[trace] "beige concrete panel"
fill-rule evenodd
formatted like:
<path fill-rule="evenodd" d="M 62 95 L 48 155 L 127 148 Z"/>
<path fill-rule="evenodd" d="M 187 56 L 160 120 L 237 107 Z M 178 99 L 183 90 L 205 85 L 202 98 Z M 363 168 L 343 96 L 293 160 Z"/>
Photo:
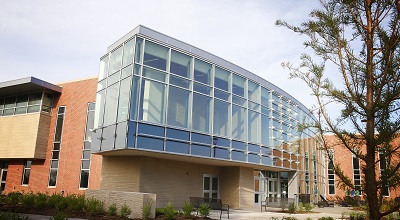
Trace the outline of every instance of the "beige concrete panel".
<path fill-rule="evenodd" d="M 133 192 L 138 192 L 140 187 L 140 163 L 141 157 L 122 157 L 124 156 L 115 157 L 103 156 L 102 167 L 102 173 L 101 178 L 100 189 L 105 190 L 111 190 Z"/>
<path fill-rule="evenodd" d="M 222 167 L 220 178 L 220 197 L 223 203 L 226 203 L 230 205 L 230 208 L 239 208 L 240 204 L 239 203 L 240 189 L 239 185 L 240 175 L 240 167 Z"/>
<path fill-rule="evenodd" d="M 104 202 L 104 206 L 106 211 L 110 205 L 115 204 L 120 209 L 123 205 L 127 205 L 131 209 L 131 213 L 130 218 L 142 218 L 142 213 L 144 205 L 148 204 L 152 204 L 150 218 L 155 218 L 155 213 L 156 195 L 148 193 L 128 192 L 121 191 L 103 190 L 86 190 L 85 195 L 86 199 L 94 198 L 98 199 Z"/>
<path fill-rule="evenodd" d="M 0 117 L 0 158 L 34 158 L 38 132 L 40 117 L 41 113 L 33 113 L 31 114 L 17 115 L 4 117 Z"/>
<path fill-rule="evenodd" d="M 240 207 L 238 208 L 250 208 L 254 207 L 254 182 L 253 169 L 250 168 L 240 167 L 240 179 L 239 183 L 240 191 Z"/>
<path fill-rule="evenodd" d="M 221 169 L 220 167 L 212 166 L 169 160 L 154 158 L 143 157 L 141 167 L 141 177 L 140 192 L 151 193 L 157 194 L 157 207 L 164 207 L 167 202 L 172 202 L 175 208 L 181 208 L 184 202 L 185 201 L 189 201 L 189 197 L 202 197 L 203 174 L 220 175 Z"/>

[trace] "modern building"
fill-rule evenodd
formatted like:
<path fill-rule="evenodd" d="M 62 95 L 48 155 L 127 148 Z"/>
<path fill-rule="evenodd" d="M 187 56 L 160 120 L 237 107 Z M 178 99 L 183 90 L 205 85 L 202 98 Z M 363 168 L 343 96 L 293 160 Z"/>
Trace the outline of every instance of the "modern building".
<path fill-rule="evenodd" d="M 298 125 L 313 120 L 306 107 L 286 92 L 264 79 L 238 66 L 205 51 L 143 26 L 139 26 L 110 46 L 101 58 L 98 79 L 94 78 L 53 85 L 34 78 L 30 78 L 0 83 L 0 160 L 2 164 L 2 188 L 5 192 L 18 191 L 28 191 L 82 193 L 87 189 L 100 192 L 110 191 L 147 193 L 156 195 L 156 207 L 162 207 L 169 201 L 179 207 L 192 196 L 199 197 L 219 198 L 234 208 L 251 208 L 257 206 L 267 197 L 294 197 L 300 194 L 316 202 L 319 194 L 325 195 L 324 153 L 319 150 L 312 130 L 298 131 Z"/>

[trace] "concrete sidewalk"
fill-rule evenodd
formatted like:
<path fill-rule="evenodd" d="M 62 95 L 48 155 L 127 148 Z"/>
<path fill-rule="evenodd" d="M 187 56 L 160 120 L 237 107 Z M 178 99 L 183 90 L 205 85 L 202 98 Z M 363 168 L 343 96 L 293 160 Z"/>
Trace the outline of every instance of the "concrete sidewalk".
<path fill-rule="evenodd" d="M 333 207 L 319 208 L 317 207 L 312 210 L 316 213 L 299 214 L 279 213 L 280 209 L 269 209 L 265 212 L 261 212 L 259 208 L 251 210 L 244 210 L 234 209 L 230 210 L 230 220 L 268 220 L 272 217 L 276 217 L 280 220 L 284 217 L 294 217 L 300 220 L 304 220 L 308 218 L 315 220 L 321 217 L 329 216 L 335 219 L 341 219 L 343 213 L 352 211 L 347 207 Z M 219 219 L 220 213 L 219 211 L 212 211 L 210 217 L 214 219 Z M 223 211 L 221 219 L 228 219 L 227 213 Z M 346 216 L 348 217 L 348 213 Z"/>

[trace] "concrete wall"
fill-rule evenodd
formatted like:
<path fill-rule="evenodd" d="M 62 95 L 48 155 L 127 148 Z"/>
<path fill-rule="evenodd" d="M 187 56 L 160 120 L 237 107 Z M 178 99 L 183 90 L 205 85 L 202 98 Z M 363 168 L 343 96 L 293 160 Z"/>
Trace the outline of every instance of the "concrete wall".
<path fill-rule="evenodd" d="M 110 157 L 104 156 L 102 164 L 102 173 L 101 178 L 100 189 L 105 190 L 123 191 L 132 192 L 139 192 L 140 186 L 140 177 L 141 157 L 127 157 L 123 156 L 115 157 Z"/>
<path fill-rule="evenodd" d="M 222 171 L 220 177 L 220 183 L 222 187 L 221 186 L 220 193 L 220 197 L 223 203 L 225 203 L 229 204 L 231 208 L 239 208 L 240 206 L 239 200 L 240 196 L 240 185 L 239 187 L 240 179 L 240 167 L 222 167 Z"/>
<path fill-rule="evenodd" d="M 155 218 L 155 213 L 156 195 L 149 193 L 127 192 L 122 191 L 102 190 L 86 190 L 85 195 L 87 199 L 91 198 L 95 198 L 105 202 L 105 207 L 106 211 L 111 204 L 116 204 L 119 210 L 123 205 L 127 205 L 131 209 L 131 213 L 130 218 L 142 218 L 142 214 L 143 208 L 146 204 L 152 204 L 150 218 Z"/>
<path fill-rule="evenodd" d="M 239 187 L 240 197 L 240 201 L 239 199 L 240 204 L 240 208 L 250 208 L 254 207 L 254 179 L 253 170 L 252 168 L 240 167 Z"/>
<path fill-rule="evenodd" d="M 35 153 L 37 145 L 37 140 L 39 129 L 40 113 L 33 113 L 31 114 L 17 115 L 4 117 L 0 117 L 0 158 L 5 159 L 28 158 L 35 158 Z M 40 145 L 38 150 L 39 150 L 41 158 L 39 159 L 44 159 L 45 154 L 44 153 L 46 149 L 46 145 Z M 44 127 L 40 129 L 46 129 L 47 135 L 48 131 L 49 125 L 44 125 L 41 123 Z"/>

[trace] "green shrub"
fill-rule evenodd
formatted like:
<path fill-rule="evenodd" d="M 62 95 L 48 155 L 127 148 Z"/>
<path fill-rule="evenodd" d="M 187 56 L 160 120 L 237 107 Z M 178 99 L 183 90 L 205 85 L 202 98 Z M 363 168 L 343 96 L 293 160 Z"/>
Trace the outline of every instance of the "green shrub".
<path fill-rule="evenodd" d="M 9 203 L 13 204 L 11 205 L 15 205 L 19 204 L 22 197 L 22 194 L 19 192 L 12 192 L 8 194 L 7 195 Z"/>
<path fill-rule="evenodd" d="M 393 212 L 388 215 L 386 217 L 387 220 L 396 220 L 400 219 L 400 215 L 399 212 Z"/>
<path fill-rule="evenodd" d="M 120 217 L 125 218 L 127 218 L 131 213 L 131 209 L 125 204 L 120 208 Z"/>
<path fill-rule="evenodd" d="M 271 217 L 270 220 L 279 220 L 279 218 L 277 217 Z"/>
<path fill-rule="evenodd" d="M 312 220 L 312 218 L 311 217 L 307 217 L 307 219 L 305 220 Z"/>
<path fill-rule="evenodd" d="M 321 217 L 317 219 L 319 220 L 334 220 L 334 218 L 329 216 L 324 216 L 326 217 Z"/>
<path fill-rule="evenodd" d="M 49 196 L 46 194 L 41 193 L 37 193 L 36 195 L 34 207 L 38 209 L 42 209 L 44 207 L 48 204 L 48 200 Z"/>
<path fill-rule="evenodd" d="M 156 216 L 160 216 L 164 215 L 165 211 L 164 208 L 156 208 Z"/>
<path fill-rule="evenodd" d="M 299 220 L 295 217 L 283 217 L 282 220 Z"/>
<path fill-rule="evenodd" d="M 193 204 L 192 204 L 189 202 L 185 201 L 182 208 L 183 213 L 184 217 L 189 218 L 192 216 L 193 206 L 194 208 Z"/>
<path fill-rule="evenodd" d="M 62 196 L 61 196 L 58 201 L 55 205 L 55 207 L 58 211 L 62 211 L 68 208 L 69 203 L 69 199 Z"/>
<path fill-rule="evenodd" d="M 306 212 L 310 212 L 314 207 L 311 203 L 305 203 L 304 207 Z"/>
<path fill-rule="evenodd" d="M 23 207 L 25 208 L 29 208 L 34 207 L 35 202 L 35 198 L 36 196 L 32 192 L 27 194 L 22 195 L 20 200 Z"/>
<path fill-rule="evenodd" d="M 50 220 L 66 220 L 67 219 L 64 213 L 63 212 L 59 212 L 54 216 L 50 217 Z"/>
<path fill-rule="evenodd" d="M 90 215 L 99 214 L 104 212 L 104 202 L 99 200 L 95 198 L 90 198 L 86 200 L 86 207 L 85 211 Z"/>
<path fill-rule="evenodd" d="M 56 208 L 58 204 L 59 203 L 63 200 L 63 196 L 59 194 L 55 194 L 55 193 L 51 195 L 48 199 L 48 205 L 53 208 Z"/>
<path fill-rule="evenodd" d="M 199 206 L 198 211 L 202 217 L 207 218 L 210 214 L 211 209 L 209 204 L 205 203 L 203 203 Z"/>
<path fill-rule="evenodd" d="M 303 204 L 304 203 L 300 202 L 298 204 L 297 210 L 301 212 L 305 211 L 304 210 Z"/>
<path fill-rule="evenodd" d="M 175 217 L 176 213 L 176 209 L 175 211 L 173 204 L 170 202 L 166 203 L 166 204 L 164 208 L 164 215 L 163 213 L 164 217 L 168 220 L 172 220 Z"/>
<path fill-rule="evenodd" d="M 84 210 L 85 206 L 85 196 L 83 195 L 78 195 L 72 194 L 65 197 L 64 196 L 65 203 L 66 203 L 69 210 L 82 211 Z"/>
<path fill-rule="evenodd" d="M 112 216 L 116 216 L 117 214 L 118 209 L 115 203 L 114 203 L 110 205 L 108 209 L 108 213 Z"/>
<path fill-rule="evenodd" d="M 296 203 L 290 203 L 288 207 L 289 213 L 294 214 L 296 212 L 297 208 L 295 204 Z"/>
<path fill-rule="evenodd" d="M 21 215 L 16 213 L 6 212 L 0 212 L 0 220 L 28 220 L 29 218 L 27 216 L 25 217 Z"/>
<path fill-rule="evenodd" d="M 145 219 L 149 218 L 150 216 L 153 202 L 151 200 L 147 200 L 143 205 L 142 218 Z"/>

